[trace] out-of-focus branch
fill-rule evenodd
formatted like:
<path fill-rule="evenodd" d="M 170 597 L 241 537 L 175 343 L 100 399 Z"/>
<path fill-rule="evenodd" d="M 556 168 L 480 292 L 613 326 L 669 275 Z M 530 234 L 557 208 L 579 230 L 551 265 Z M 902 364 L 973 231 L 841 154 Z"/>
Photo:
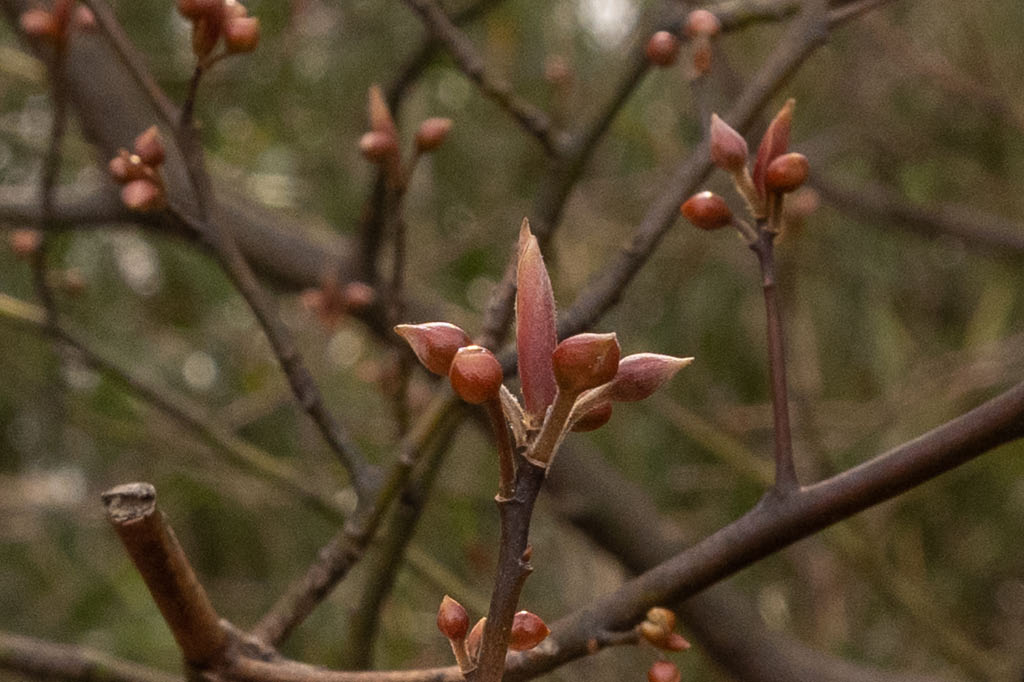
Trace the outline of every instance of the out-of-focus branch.
<path fill-rule="evenodd" d="M 34 638 L 4 632 L 0 632 L 0 669 L 51 680 L 63 680 L 69 682 L 183 682 L 181 677 L 119 659 L 99 651 L 83 647 L 59 644 Z"/>
<path fill-rule="evenodd" d="M 150 216 L 139 216 L 128 211 L 121 202 L 112 184 L 99 185 L 69 185 L 55 188 L 51 207 L 50 226 L 54 229 L 76 229 L 121 223 L 146 223 Z M 19 224 L 39 224 L 43 222 L 42 211 L 37 195 L 36 187 L 31 185 L 0 186 L 0 222 Z"/>

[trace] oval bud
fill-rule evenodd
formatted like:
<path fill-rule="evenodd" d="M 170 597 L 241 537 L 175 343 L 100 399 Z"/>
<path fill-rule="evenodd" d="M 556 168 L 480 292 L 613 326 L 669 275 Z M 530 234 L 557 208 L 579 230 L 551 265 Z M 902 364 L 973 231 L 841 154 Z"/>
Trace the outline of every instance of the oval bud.
<path fill-rule="evenodd" d="M 375 84 L 370 86 L 368 93 L 368 116 L 372 130 L 390 135 L 392 139 L 397 139 L 397 128 L 381 88 Z"/>
<path fill-rule="evenodd" d="M 253 17 L 243 16 L 232 18 L 226 22 L 224 33 L 225 46 L 230 53 L 244 53 L 253 51 L 258 45 L 260 37 L 260 19 Z"/>
<path fill-rule="evenodd" d="M 487 621 L 486 616 L 478 620 L 469 633 L 466 640 L 466 648 L 469 655 L 472 660 L 477 660 L 479 653 L 479 649 L 482 641 L 484 629 Z"/>
<path fill-rule="evenodd" d="M 436 620 L 438 628 L 443 635 L 450 640 L 461 640 L 465 638 L 469 628 L 469 618 L 465 609 L 460 603 L 453 599 L 449 595 L 445 595 L 439 607 Z"/>
<path fill-rule="evenodd" d="M 363 156 L 368 160 L 375 163 L 382 163 L 397 153 L 397 143 L 394 136 L 390 133 L 374 130 L 366 133 L 360 138 L 359 145 L 360 150 Z"/>
<path fill-rule="evenodd" d="M 417 148 L 420 152 L 429 152 L 434 150 L 440 146 L 444 142 L 452 127 L 453 123 L 452 119 L 437 117 L 426 119 L 421 123 L 417 132 L 415 141 Z"/>
<path fill-rule="evenodd" d="M 38 8 L 33 8 L 27 10 L 20 15 L 19 20 L 19 24 L 22 30 L 25 34 L 34 38 L 51 39 L 57 38 L 58 30 L 58 26 L 51 14 L 45 10 Z"/>
<path fill-rule="evenodd" d="M 721 29 L 721 23 L 715 14 L 705 9 L 695 9 L 687 15 L 685 26 L 686 35 L 693 37 L 701 36 L 706 37 L 710 37 L 718 34 Z"/>
<path fill-rule="evenodd" d="M 693 224 L 697 227 L 704 230 L 715 230 L 727 226 L 732 223 L 733 216 L 731 210 L 722 197 L 709 191 L 704 191 L 690 197 L 680 208 L 681 213 Z"/>
<path fill-rule="evenodd" d="M 77 5 L 74 12 L 73 23 L 76 28 L 83 31 L 93 31 L 97 26 L 95 15 L 91 9 L 83 5 Z"/>
<path fill-rule="evenodd" d="M 222 0 L 223 2 L 222 12 L 225 21 L 229 21 L 232 19 L 245 17 L 249 14 L 246 8 L 242 3 L 237 0 Z"/>
<path fill-rule="evenodd" d="M 791 98 L 787 100 L 782 108 L 771 121 L 759 145 L 752 174 L 755 186 L 762 197 L 765 195 L 765 175 L 768 165 L 778 157 L 786 152 L 788 148 L 793 113 L 795 106 L 795 100 Z"/>
<path fill-rule="evenodd" d="M 809 161 L 803 154 L 793 152 L 780 155 L 769 164 L 764 175 L 765 190 L 769 192 L 786 193 L 794 191 L 805 183 L 809 174 Z"/>
<path fill-rule="evenodd" d="M 717 114 L 713 113 L 711 118 L 710 129 L 710 154 L 712 162 L 717 166 L 732 173 L 741 172 L 747 165 L 749 152 L 747 143 L 739 133 L 720 118 Z"/>
<path fill-rule="evenodd" d="M 673 65 L 677 60 L 680 49 L 680 43 L 677 37 L 669 31 L 658 31 L 651 36 L 646 45 L 646 54 L 648 61 L 655 65 L 663 67 Z"/>
<path fill-rule="evenodd" d="M 562 392 L 574 394 L 602 385 L 612 380 L 617 372 L 620 355 L 620 349 L 615 333 L 598 334 L 592 333 L 583 333 L 565 339 L 556 347 L 552 355 L 553 368 L 557 385 Z"/>
<path fill-rule="evenodd" d="M 513 620 L 508 648 L 513 651 L 527 651 L 534 648 L 550 634 L 550 630 L 539 616 L 524 610 L 516 613 Z"/>
<path fill-rule="evenodd" d="M 615 377 L 602 392 L 605 399 L 621 402 L 632 402 L 642 400 L 650 396 L 681 369 L 693 361 L 693 357 L 681 358 L 651 353 L 641 353 L 627 356 L 620 361 L 618 371 Z"/>
<path fill-rule="evenodd" d="M 148 179 L 137 179 L 127 182 L 121 189 L 121 199 L 124 205 L 131 210 L 142 212 L 147 212 L 159 209 L 163 206 L 164 200 L 163 193 L 156 183 Z"/>
<path fill-rule="evenodd" d="M 471 340 L 466 332 L 457 326 L 446 322 L 433 322 L 417 325 L 403 324 L 395 326 L 395 332 L 402 336 L 410 346 L 423 366 L 433 373 L 447 377 L 456 352 L 462 347 L 471 345 Z"/>
<path fill-rule="evenodd" d="M 669 661 L 661 660 L 653 663 L 648 671 L 647 676 L 649 682 L 680 682 L 681 677 L 681 673 L 677 666 Z"/>
<path fill-rule="evenodd" d="M 587 432 L 595 430 L 606 424 L 611 419 L 613 408 L 611 402 L 602 402 L 591 408 L 573 421 L 571 428 L 572 432 Z"/>
<path fill-rule="evenodd" d="M 159 166 L 165 160 L 165 150 L 157 126 L 154 125 L 149 128 L 139 135 L 134 141 L 134 149 L 135 153 L 144 164 L 153 167 Z"/>
<path fill-rule="evenodd" d="M 462 399 L 471 404 L 479 404 L 498 398 L 503 378 L 502 370 L 499 362 L 491 351 L 480 346 L 470 345 L 459 348 L 453 357 L 449 371 L 449 379 L 454 390 Z"/>

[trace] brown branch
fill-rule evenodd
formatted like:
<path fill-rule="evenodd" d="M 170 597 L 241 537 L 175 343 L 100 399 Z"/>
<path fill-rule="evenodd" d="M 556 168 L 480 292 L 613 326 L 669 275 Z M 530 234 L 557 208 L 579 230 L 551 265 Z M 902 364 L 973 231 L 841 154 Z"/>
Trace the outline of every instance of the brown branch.
<path fill-rule="evenodd" d="M 120 201 L 113 184 L 100 185 L 80 184 L 55 187 L 52 195 L 49 220 L 44 221 L 42 208 L 38 199 L 37 186 L 19 185 L 0 186 L 0 222 L 40 224 L 44 230 L 61 230 L 100 226 L 116 223 L 132 223 L 143 222 L 148 218 L 128 211 Z"/>
<path fill-rule="evenodd" d="M 201 669 L 209 667 L 224 653 L 228 640 L 219 618 L 205 591 L 200 584 L 172 529 L 156 505 L 156 492 L 152 485 L 145 483 L 129 483 L 110 489 L 102 495 L 108 521 L 113 525 L 133 562 L 138 570 L 179 646 L 187 663 Z"/>
<path fill-rule="evenodd" d="M 89 648 L 55 643 L 39 639 L 0 631 L 0 670 L 12 671 L 18 674 L 40 677 L 49 680 L 64 680 L 70 682 L 183 682 L 181 677 L 117 658 Z"/>
<path fill-rule="evenodd" d="M 396 671 L 350 672 L 328 670 L 305 664 L 289 661 L 275 661 L 271 662 L 245 657 L 240 657 L 230 663 L 225 672 L 228 679 L 243 682 L 462 682 L 463 678 L 457 667 Z"/>

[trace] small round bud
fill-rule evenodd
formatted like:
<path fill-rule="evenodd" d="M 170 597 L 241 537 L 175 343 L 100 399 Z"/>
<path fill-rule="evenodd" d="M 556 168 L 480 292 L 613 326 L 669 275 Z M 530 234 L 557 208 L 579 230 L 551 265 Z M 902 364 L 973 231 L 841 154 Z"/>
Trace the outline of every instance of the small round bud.
<path fill-rule="evenodd" d="M 695 9 L 688 14 L 685 25 L 685 30 L 687 35 L 693 37 L 699 36 L 708 37 L 717 35 L 721 30 L 721 23 L 717 17 L 711 12 L 705 9 Z"/>
<path fill-rule="evenodd" d="M 258 44 L 260 37 L 260 19 L 253 17 L 243 16 L 232 18 L 226 22 L 224 30 L 224 39 L 227 50 L 232 53 L 244 53 L 253 51 Z"/>
<path fill-rule="evenodd" d="M 8 234 L 8 243 L 12 252 L 19 258 L 26 259 L 38 250 L 42 240 L 42 234 L 39 230 L 31 229 L 15 229 Z"/>
<path fill-rule="evenodd" d="M 742 172 L 748 162 L 749 149 L 745 139 L 714 112 L 711 117 L 710 132 L 710 154 L 712 162 L 717 166 L 732 173 Z"/>
<path fill-rule="evenodd" d="M 661 660 L 652 664 L 648 671 L 647 676 L 649 682 L 680 682 L 681 677 L 681 673 L 677 666 L 669 661 Z"/>
<path fill-rule="evenodd" d="M 646 45 L 646 55 L 649 62 L 662 67 L 669 66 L 676 62 L 680 49 L 680 43 L 677 37 L 669 31 L 658 31 L 651 36 Z"/>
<path fill-rule="evenodd" d="M 462 347 L 471 345 L 471 340 L 465 331 L 455 325 L 445 322 L 435 322 L 415 325 L 404 324 L 395 326 L 395 331 L 406 340 L 419 360 L 429 371 L 442 376 L 447 376 L 456 352 Z"/>
<path fill-rule="evenodd" d="M 34 38 L 53 39 L 58 35 L 58 27 L 52 15 L 48 12 L 40 8 L 33 8 L 27 10 L 20 15 L 19 20 L 19 24 L 22 30 L 25 34 Z"/>
<path fill-rule="evenodd" d="M 394 155 L 397 151 L 397 144 L 393 135 L 389 133 L 375 130 L 366 133 L 360 138 L 359 145 L 362 155 L 368 160 L 375 163 L 382 163 Z"/>
<path fill-rule="evenodd" d="M 775 158 L 767 167 L 764 177 L 765 188 L 767 192 L 786 193 L 794 191 L 806 182 L 809 172 L 809 160 L 802 154 L 793 152 L 783 154 Z"/>
<path fill-rule="evenodd" d="M 89 31 L 94 30 L 97 26 L 95 15 L 91 9 L 83 5 L 76 5 L 74 12 L 73 22 L 75 27 L 83 31 Z"/>
<path fill-rule="evenodd" d="M 604 334 L 582 333 L 568 338 L 559 343 L 552 355 L 552 362 L 557 385 L 562 392 L 576 394 L 612 381 L 617 371 L 620 355 L 620 349 L 615 333 Z"/>
<path fill-rule="evenodd" d="M 449 379 L 453 389 L 462 399 L 471 404 L 480 404 L 498 397 L 503 378 L 501 366 L 497 359 L 491 351 L 480 346 L 472 345 L 459 348 L 453 357 L 449 371 Z"/>
<path fill-rule="evenodd" d="M 464 607 L 458 602 L 445 594 L 439 607 L 436 620 L 439 631 L 448 639 L 458 641 L 465 638 L 469 628 L 469 617 Z"/>
<path fill-rule="evenodd" d="M 571 428 L 572 432 L 587 432 L 595 430 L 606 424 L 611 419 L 613 408 L 611 402 L 603 402 L 588 410 L 573 421 Z"/>
<path fill-rule="evenodd" d="M 144 164 L 155 168 L 163 163 L 165 156 L 165 150 L 157 126 L 154 125 L 149 128 L 139 135 L 134 141 L 134 149 L 135 153 Z"/>
<path fill-rule="evenodd" d="M 223 0 L 223 7 L 222 9 L 224 20 L 229 22 L 231 19 L 244 17 L 248 16 L 248 12 L 245 6 L 237 0 Z"/>
<path fill-rule="evenodd" d="M 159 186 L 151 180 L 143 178 L 130 181 L 123 186 L 121 192 L 121 200 L 126 207 L 133 211 L 146 212 L 153 211 L 163 207 L 164 201 L 163 193 Z"/>
<path fill-rule="evenodd" d="M 731 210 L 726 203 L 720 196 L 709 191 L 703 191 L 689 198 L 681 207 L 681 213 L 693 224 L 697 227 L 704 230 L 715 230 L 727 226 L 732 223 L 733 216 Z"/>
<path fill-rule="evenodd" d="M 615 377 L 602 392 L 604 398 L 619 402 L 634 402 L 647 398 L 684 367 L 692 362 L 694 358 L 681 358 L 651 353 L 641 353 L 627 356 L 621 360 Z"/>
<path fill-rule="evenodd" d="M 448 118 L 435 117 L 426 119 L 421 123 L 416 135 L 416 145 L 418 150 L 422 152 L 429 152 L 435 150 L 444 142 L 452 127 L 453 121 Z"/>
<path fill-rule="evenodd" d="M 516 613 L 513 620 L 508 648 L 513 651 L 527 651 L 537 646 L 550 634 L 550 630 L 539 616 L 524 610 Z"/>

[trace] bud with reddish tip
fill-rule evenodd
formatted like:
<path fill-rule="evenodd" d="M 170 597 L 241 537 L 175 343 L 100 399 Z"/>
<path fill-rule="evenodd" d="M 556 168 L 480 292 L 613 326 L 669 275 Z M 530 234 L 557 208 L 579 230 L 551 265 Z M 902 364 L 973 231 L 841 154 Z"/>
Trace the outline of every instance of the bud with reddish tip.
<path fill-rule="evenodd" d="M 458 602 L 446 594 L 439 607 L 436 620 L 439 631 L 449 640 L 460 641 L 465 638 L 469 629 L 469 617 L 464 607 Z"/>
<path fill-rule="evenodd" d="M 765 174 L 768 166 L 779 156 L 785 153 L 788 148 L 792 118 L 796 100 L 790 98 L 784 105 L 768 126 L 759 146 L 752 175 L 755 186 L 762 197 L 766 196 L 765 181 Z"/>
<path fill-rule="evenodd" d="M 471 659 L 475 660 L 478 658 L 480 646 L 482 642 L 483 634 L 487 620 L 486 616 L 478 620 L 469 633 L 466 640 L 466 648 Z"/>
<path fill-rule="evenodd" d="M 121 194 L 122 203 L 131 210 L 142 212 L 153 211 L 163 207 L 164 197 L 161 188 L 153 181 L 149 179 L 136 179 L 128 182 L 122 187 Z"/>
<path fill-rule="evenodd" d="M 718 167 L 735 174 L 743 171 L 747 167 L 749 153 L 747 144 L 744 138 L 715 113 L 711 116 L 710 131 L 710 154 L 712 162 Z"/>
<path fill-rule="evenodd" d="M 692 363 L 693 357 L 681 358 L 651 353 L 641 353 L 627 356 L 620 361 L 617 374 L 601 391 L 603 398 L 619 402 L 633 402 L 642 400 L 648 397 L 669 380 L 681 369 Z"/>
<path fill-rule="evenodd" d="M 704 191 L 690 197 L 680 208 L 682 214 L 693 224 L 697 227 L 704 230 L 714 230 L 727 226 L 732 223 L 733 217 L 731 210 L 722 197 L 709 191 Z"/>
<path fill-rule="evenodd" d="M 51 40 L 55 39 L 58 34 L 58 26 L 53 17 L 48 11 L 40 8 L 33 8 L 27 10 L 20 15 L 19 20 L 19 24 L 22 30 L 25 34 L 34 38 L 39 38 Z"/>
<path fill-rule="evenodd" d="M 224 28 L 224 38 L 226 50 L 232 53 L 244 53 L 253 51 L 259 43 L 260 35 L 260 23 L 258 18 L 245 16 L 231 18 L 227 21 Z"/>
<path fill-rule="evenodd" d="M 551 284 L 536 238 L 530 230 L 529 223 L 525 218 L 520 229 L 517 275 L 516 314 L 516 335 L 520 378 L 526 413 L 539 425 L 556 392 L 556 385 L 552 361 L 552 355 L 556 347 L 555 306 Z"/>
<path fill-rule="evenodd" d="M 365 158 L 374 163 L 382 163 L 393 157 L 397 152 L 397 143 L 395 137 L 388 133 L 374 130 L 366 133 L 360 138 L 359 145 L 360 151 Z"/>
<path fill-rule="evenodd" d="M 368 283 L 355 281 L 346 285 L 342 293 L 347 310 L 362 310 L 373 304 L 376 299 L 376 292 Z"/>
<path fill-rule="evenodd" d="M 154 125 L 147 129 L 137 137 L 134 142 L 134 151 L 143 164 L 153 167 L 159 166 L 165 160 L 165 149 L 161 140 L 158 128 Z"/>
<path fill-rule="evenodd" d="M 421 152 L 429 152 L 435 150 L 443 144 L 453 125 L 453 121 L 449 118 L 433 117 L 425 120 L 421 123 L 416 135 L 415 141 L 417 149 Z"/>
<path fill-rule="evenodd" d="M 809 172 L 809 160 L 802 154 L 793 152 L 779 155 L 768 165 L 764 177 L 764 184 L 767 192 L 786 193 L 794 191 L 806 182 Z"/>
<path fill-rule="evenodd" d="M 429 371 L 442 376 L 448 376 L 454 356 L 460 348 L 471 345 L 471 341 L 467 333 L 457 326 L 446 322 L 434 322 L 416 325 L 404 324 L 395 326 L 395 331 L 406 340 L 419 360 Z"/>
<path fill-rule="evenodd" d="M 669 661 L 661 660 L 652 664 L 647 673 L 648 682 L 680 682 L 681 677 L 681 673 L 677 666 Z"/>
<path fill-rule="evenodd" d="M 613 410 L 612 402 L 601 402 L 589 408 L 579 416 L 574 418 L 570 429 L 574 432 L 587 432 L 595 430 L 606 424 L 610 420 Z"/>
<path fill-rule="evenodd" d="M 550 634 L 550 630 L 539 616 L 526 610 L 515 613 L 513 620 L 508 648 L 513 651 L 527 651 L 537 646 Z"/>
<path fill-rule="evenodd" d="M 617 372 L 620 355 L 620 348 L 615 333 L 598 334 L 592 333 L 583 333 L 565 339 L 557 346 L 552 355 L 553 371 L 560 391 L 570 394 L 577 394 L 611 381 Z"/>
<path fill-rule="evenodd" d="M 685 26 L 686 35 L 693 37 L 703 36 L 704 37 L 711 37 L 717 35 L 721 30 L 721 23 L 715 14 L 705 9 L 695 9 L 687 15 Z"/>
<path fill-rule="evenodd" d="M 678 39 L 675 35 L 668 31 L 658 31 L 651 36 L 646 45 L 646 55 L 649 62 L 659 66 L 670 66 L 676 62 L 680 49 L 680 44 Z"/>
<path fill-rule="evenodd" d="M 449 379 L 453 389 L 462 399 L 471 404 L 480 404 L 498 398 L 503 378 L 501 366 L 494 354 L 488 349 L 475 345 L 460 347 L 453 357 L 449 371 Z"/>

